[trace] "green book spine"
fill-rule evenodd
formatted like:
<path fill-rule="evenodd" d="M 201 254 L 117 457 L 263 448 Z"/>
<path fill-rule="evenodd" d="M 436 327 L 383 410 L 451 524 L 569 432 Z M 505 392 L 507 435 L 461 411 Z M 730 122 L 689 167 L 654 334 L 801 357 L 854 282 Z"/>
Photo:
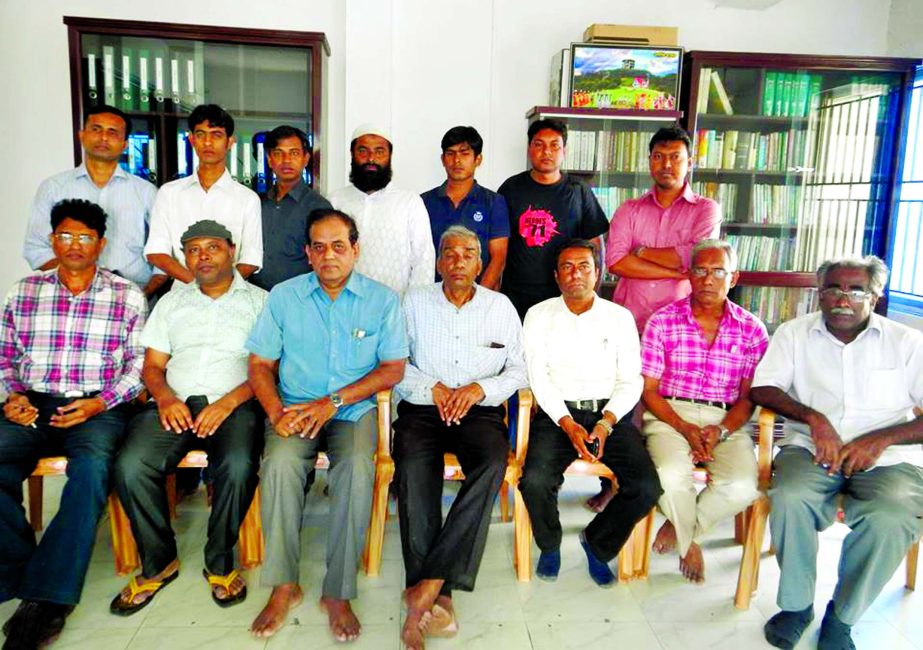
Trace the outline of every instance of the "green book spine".
<path fill-rule="evenodd" d="M 150 55 L 148 50 L 139 50 L 138 80 L 138 97 L 139 111 L 150 111 Z"/>
<path fill-rule="evenodd" d="M 766 71 L 763 91 L 762 114 L 766 116 L 770 116 L 774 115 L 776 86 L 777 72 Z"/>
<path fill-rule="evenodd" d="M 774 109 L 773 116 L 782 116 L 784 87 L 784 79 L 788 74 L 780 72 L 776 74 L 776 87 L 774 97 Z"/>
<path fill-rule="evenodd" d="M 134 94 L 132 86 L 132 70 L 133 66 L 132 61 L 132 50 L 128 48 L 122 48 L 120 69 L 121 73 L 121 82 L 119 96 L 119 107 L 125 111 L 130 111 L 134 110 Z"/>
<path fill-rule="evenodd" d="M 809 92 L 808 107 L 810 111 L 816 111 L 820 104 L 820 95 L 822 88 L 822 75 L 811 75 L 809 87 Z"/>
<path fill-rule="evenodd" d="M 810 82 L 810 74 L 802 73 L 798 75 L 798 106 L 797 116 L 804 117 L 808 115 L 808 98 Z"/>
<path fill-rule="evenodd" d="M 782 109 L 780 115 L 787 117 L 792 116 L 792 100 L 794 81 L 794 75 L 789 73 L 785 75 L 783 86 Z"/>

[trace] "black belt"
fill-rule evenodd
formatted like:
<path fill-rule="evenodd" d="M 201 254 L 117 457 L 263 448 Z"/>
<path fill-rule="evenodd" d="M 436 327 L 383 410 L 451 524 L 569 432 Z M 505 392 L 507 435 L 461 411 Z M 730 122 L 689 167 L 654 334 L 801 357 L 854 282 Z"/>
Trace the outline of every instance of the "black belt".
<path fill-rule="evenodd" d="M 565 405 L 569 408 L 575 410 L 595 412 L 600 411 L 609 400 L 610 398 L 569 401 L 565 400 Z"/>
<path fill-rule="evenodd" d="M 705 405 L 719 408 L 725 410 L 729 410 L 733 405 L 733 404 L 720 401 L 700 399 L 675 396 L 665 396 L 664 399 L 669 399 L 687 402 L 695 404 Z"/>
<path fill-rule="evenodd" d="M 39 391 L 30 390 L 26 393 L 31 393 L 36 395 L 58 399 L 75 399 L 90 398 L 99 395 L 101 391 L 92 391 L 86 392 L 77 390 L 60 393 L 43 392 Z"/>

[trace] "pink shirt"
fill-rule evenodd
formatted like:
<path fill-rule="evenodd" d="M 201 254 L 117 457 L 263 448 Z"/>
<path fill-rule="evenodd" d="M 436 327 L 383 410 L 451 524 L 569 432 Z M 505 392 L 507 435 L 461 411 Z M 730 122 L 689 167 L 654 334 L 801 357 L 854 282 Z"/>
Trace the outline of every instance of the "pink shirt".
<path fill-rule="evenodd" d="M 617 209 L 612 218 L 607 239 L 605 261 L 607 269 L 639 246 L 655 248 L 674 248 L 682 260 L 684 272 L 690 266 L 692 248 L 698 241 L 719 237 L 721 218 L 720 208 L 715 201 L 695 194 L 686 182 L 681 197 L 676 199 L 670 207 L 665 209 L 657 203 L 652 189 L 636 199 L 628 200 Z M 691 293 L 691 287 L 688 280 L 662 279 L 637 279 L 621 277 L 618 282 L 612 300 L 628 309 L 635 318 L 639 331 L 643 331 L 647 319 L 658 309 Z"/>
<path fill-rule="evenodd" d="M 725 308 L 714 342 L 709 345 L 692 313 L 690 297 L 675 302 L 657 311 L 649 320 L 642 336 L 642 375 L 660 380 L 659 395 L 735 403 L 739 397 L 741 381 L 752 379 L 756 367 L 768 347 L 768 336 L 764 324 L 755 316 L 729 300 L 725 301 Z"/>

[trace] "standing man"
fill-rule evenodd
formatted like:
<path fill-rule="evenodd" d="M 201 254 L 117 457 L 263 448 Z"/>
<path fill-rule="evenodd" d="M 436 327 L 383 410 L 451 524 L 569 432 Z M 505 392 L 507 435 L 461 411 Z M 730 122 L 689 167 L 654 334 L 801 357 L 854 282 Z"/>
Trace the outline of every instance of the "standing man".
<path fill-rule="evenodd" d="M 474 283 L 482 268 L 479 236 L 461 225 L 451 225 L 441 236 L 437 266 L 443 282 L 409 291 L 403 303 L 410 349 L 410 361 L 397 391 L 401 398 L 395 428 L 394 450 L 401 535 L 407 588 L 405 599 L 409 608 L 401 636 L 406 647 L 423 649 L 422 631 L 444 635 L 458 632 L 451 597 L 452 589 L 473 591 L 488 532 L 492 507 L 503 479 L 509 454 L 503 402 L 527 383 L 520 321 L 507 297 Z M 465 479 L 443 525 L 442 516 L 443 454 L 457 454 Z"/>
<path fill-rule="evenodd" d="M 753 380 L 750 399 L 786 417 L 786 435 L 775 458 L 769 520 L 773 544 L 781 571 L 777 599 L 780 610 L 764 627 L 767 642 L 779 648 L 793 648 L 814 616 L 817 533 L 834 523 L 841 498 L 845 524 L 852 529 L 843 541 L 837 584 L 822 621 L 818 646 L 822 650 L 854 649 L 850 628 L 861 618 L 902 561 L 911 543 L 920 537 L 923 506 L 923 416 L 913 414 L 913 409 L 923 407 L 923 334 L 872 312 L 887 283 L 887 267 L 878 257 L 823 262 L 817 272 L 821 311 L 783 323 L 775 333 Z"/>
<path fill-rule="evenodd" d="M 479 240 L 483 273 L 479 279 L 479 284 L 492 290 L 498 290 L 506 259 L 509 236 L 509 215 L 505 199 L 496 193 L 479 185 L 473 175 L 482 162 L 483 139 L 472 126 L 457 126 L 448 130 L 441 141 L 442 154 L 440 158 L 446 172 L 447 180 L 440 186 L 422 194 L 423 201 L 429 214 L 433 240 L 437 247 L 445 230 L 452 225 L 459 224 L 476 233 Z"/>
<path fill-rule="evenodd" d="M 79 601 L 95 538 L 97 523 L 106 504 L 112 460 L 122 438 L 127 418 L 126 404 L 142 391 L 140 375 L 144 351 L 139 340 L 146 313 L 146 301 L 140 289 L 132 282 L 96 265 L 106 243 L 106 213 L 97 205 L 81 199 L 66 199 L 53 206 L 50 217 L 55 268 L 18 281 L 7 295 L 0 331 L 0 382 L 7 395 L 0 430 L 0 602 L 20 597 L 21 604 L 4 626 L 7 648 L 36 648 L 53 640 L 62 630 L 65 620 Z M 67 477 L 58 511 L 36 547 L 35 534 L 24 516 L 22 485 L 42 456 L 64 455 L 68 458 Z"/>
<path fill-rule="evenodd" d="M 111 613 L 129 616 L 147 605 L 157 592 L 179 574 L 179 561 L 164 481 L 188 452 L 198 448 L 208 453 L 209 473 L 214 490 L 205 547 L 205 576 L 211 586 L 213 599 L 223 607 L 242 601 L 246 595 L 246 584 L 235 569 L 233 549 L 256 487 L 264 419 L 247 381 L 248 352 L 243 345 L 265 302 L 267 292 L 244 281 L 233 267 L 235 248 L 230 231 L 216 221 L 204 220 L 194 223 L 181 237 L 187 267 L 195 272 L 196 283 L 180 286 L 160 299 L 147 322 L 141 339 L 146 348 L 143 378 L 153 400 L 130 424 L 128 436 L 115 464 L 114 483 L 131 524 L 141 558 L 142 572 L 110 603 Z"/>
<path fill-rule="evenodd" d="M 289 610 L 299 603 L 304 595 L 299 583 L 300 534 L 305 482 L 319 451 L 325 447 L 330 461 L 328 476 L 331 500 L 330 528 L 327 539 L 327 571 L 319 604 L 327 612 L 331 631 L 338 642 L 357 639 L 361 628 L 349 602 L 357 596 L 356 573 L 370 515 L 374 472 L 373 456 L 377 440 L 375 393 L 393 386 L 402 378 L 408 350 L 398 297 L 392 290 L 352 270 L 359 255 L 358 232 L 352 217 L 335 210 L 318 210 L 309 215 L 307 253 L 314 271 L 276 286 L 245 346 L 250 350 L 250 383 L 267 416 L 262 481 L 262 510 L 266 550 L 261 582 L 273 588 L 268 602 L 250 628 L 257 637 L 270 637 L 282 627 Z"/>
<path fill-rule="evenodd" d="M 308 138 L 301 130 L 284 124 L 270 131 L 266 139 L 269 165 L 275 176 L 275 183 L 261 198 L 263 250 L 263 264 L 261 269 L 249 277 L 250 282 L 268 291 L 281 282 L 310 271 L 310 267 L 305 253 L 307 216 L 315 209 L 331 208 L 330 203 L 317 192 L 306 185 L 303 179 L 303 173 L 311 158 Z"/>
<path fill-rule="evenodd" d="M 99 264 L 138 285 L 149 296 L 168 279 L 166 275 L 154 275 L 143 251 L 156 190 L 154 185 L 127 172 L 119 166 L 119 159 L 127 147 L 131 128 L 131 119 L 117 108 L 103 105 L 86 110 L 83 128 L 77 133 L 84 152 L 84 162 L 75 169 L 66 171 L 45 180 L 39 187 L 32 204 L 23 251 L 24 258 L 33 270 L 51 270 L 58 264 L 50 238 L 51 232 L 49 219 L 52 207 L 61 200 L 70 198 L 87 200 L 96 203 L 109 215 L 107 244 L 100 254 Z"/>
<path fill-rule="evenodd" d="M 356 271 L 391 288 L 401 296 L 412 286 L 426 286 L 432 284 L 435 271 L 435 255 L 428 214 L 420 196 L 392 185 L 391 159 L 393 148 L 389 132 L 382 127 L 372 124 L 362 124 L 354 131 L 350 145 L 351 159 L 350 184 L 331 194 L 330 201 L 337 210 L 341 210 L 353 217 L 363 235 L 363 252 L 357 261 Z"/>
<path fill-rule="evenodd" d="M 199 165 L 194 174 L 168 183 L 160 188 L 152 212 L 150 233 L 144 252 L 151 263 L 178 281 L 187 284 L 194 283 L 194 272 L 186 267 L 181 237 L 192 224 L 203 219 L 213 220 L 223 225 L 231 232 L 233 241 L 237 243 L 234 262 L 238 271 L 245 279 L 262 265 L 262 235 L 259 198 L 253 191 L 234 181 L 226 167 L 227 152 L 234 141 L 234 118 L 219 106 L 211 104 L 197 106 L 188 117 L 189 140 L 199 160 Z"/>
<path fill-rule="evenodd" d="M 543 580 L 556 580 L 559 571 L 562 531 L 556 501 L 566 468 L 576 459 L 606 464 L 617 477 L 620 490 L 580 534 L 580 541 L 587 557 L 590 577 L 601 587 L 611 586 L 616 579 L 608 565 L 628 539 L 635 524 L 647 515 L 662 493 L 656 472 L 640 434 L 628 419 L 640 395 L 642 386 L 639 344 L 631 315 L 623 308 L 597 296 L 594 289 L 599 276 L 598 251 L 593 243 L 585 240 L 567 240 L 559 250 L 554 275 L 562 295 L 542 302 L 530 309 L 524 322 L 524 344 L 530 384 L 539 408 L 533 420 L 520 489 L 531 518 L 535 540 L 541 551 L 536 573 Z"/>
<path fill-rule="evenodd" d="M 643 402 L 646 407 L 643 430 L 649 452 L 655 464 L 664 492 L 658 504 L 667 518 L 653 543 L 654 552 L 665 553 L 678 548 L 682 575 L 692 582 L 704 582 L 704 558 L 698 542 L 716 522 L 741 511 L 757 498 L 757 466 L 750 435 L 744 428 L 754 409 L 748 395 L 753 374 L 769 343 L 766 329 L 759 319 L 726 298 L 738 279 L 736 251 L 726 242 L 706 239 L 693 247 L 689 274 L 693 294 L 658 310 L 648 321 L 642 339 Z M 707 487 L 697 495 L 692 473 L 697 464 L 704 464 L 710 473 Z"/>
<path fill-rule="evenodd" d="M 531 170 L 510 177 L 499 187 L 499 193 L 506 199 L 510 217 L 510 234 L 509 253 L 501 289 L 511 300 L 522 319 L 530 307 L 542 301 L 560 295 L 555 279 L 555 254 L 558 246 L 569 238 L 595 239 L 597 250 L 601 249 L 601 236 L 610 226 L 593 192 L 581 181 L 561 172 L 567 139 L 567 128 L 564 122 L 553 118 L 534 121 L 528 128 L 528 154 Z"/>
<path fill-rule="evenodd" d="M 692 143 L 687 133 L 677 126 L 660 128 L 649 141 L 649 167 L 654 186 L 640 197 L 626 201 L 614 213 L 607 238 L 606 265 L 610 272 L 620 276 L 612 300 L 627 308 L 634 317 L 640 334 L 648 318 L 659 308 L 688 296 L 691 292 L 688 271 L 690 267 L 692 247 L 700 240 L 718 238 L 721 220 L 720 207 L 715 201 L 695 194 L 689 186 L 687 179 Z"/>

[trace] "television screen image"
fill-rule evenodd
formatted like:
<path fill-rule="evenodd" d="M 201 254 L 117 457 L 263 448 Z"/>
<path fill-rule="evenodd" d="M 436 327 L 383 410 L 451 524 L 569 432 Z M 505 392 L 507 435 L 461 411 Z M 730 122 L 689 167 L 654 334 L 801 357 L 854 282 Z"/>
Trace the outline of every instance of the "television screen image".
<path fill-rule="evenodd" d="M 682 48 L 647 46 L 609 46 L 573 44 L 572 51 L 571 107 L 623 109 L 630 110 L 676 110 L 682 57 Z"/>

